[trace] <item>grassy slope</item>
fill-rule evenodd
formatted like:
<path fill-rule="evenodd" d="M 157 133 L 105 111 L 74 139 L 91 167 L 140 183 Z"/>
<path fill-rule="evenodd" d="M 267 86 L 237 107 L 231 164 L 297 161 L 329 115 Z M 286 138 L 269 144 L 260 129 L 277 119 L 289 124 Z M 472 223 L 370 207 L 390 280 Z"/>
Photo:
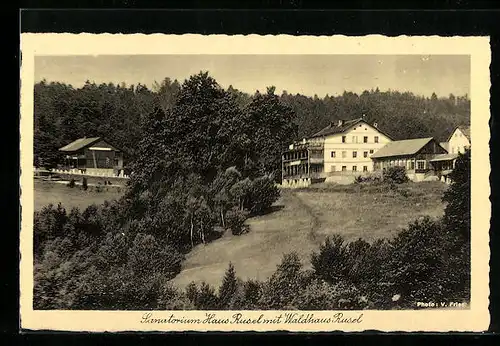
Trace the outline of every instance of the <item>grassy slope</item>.
<path fill-rule="evenodd" d="M 50 182 L 34 181 L 34 210 L 37 211 L 50 203 L 56 205 L 60 202 L 68 211 L 73 207 L 77 207 L 83 210 L 88 206 L 94 203 L 96 204 L 100 204 L 107 200 L 115 199 L 121 196 L 121 192 L 119 192 L 115 189 L 111 188 L 107 191 L 98 192 L 92 191 L 84 191 L 77 187 L 73 188 L 70 188 L 63 184 L 52 183 Z"/>
<path fill-rule="evenodd" d="M 345 186 L 332 186 L 320 184 L 308 189 L 294 191 L 285 189 L 276 205 L 283 208 L 267 215 L 251 218 L 248 222 L 251 228 L 250 233 L 240 236 L 226 235 L 221 239 L 207 245 L 199 245 L 189 254 L 183 265 L 183 271 L 174 279 L 174 283 L 180 287 L 185 287 L 191 281 L 205 281 L 218 288 L 229 261 L 233 262 L 238 277 L 245 278 L 264 279 L 273 273 L 283 254 L 296 250 L 307 266 L 312 251 L 316 250 L 319 244 L 328 234 L 339 233 L 349 240 L 361 237 L 369 241 L 383 237 L 392 237 L 410 222 L 422 215 L 437 217 L 443 214 L 443 205 L 440 199 L 445 188 L 444 184 L 438 182 L 407 183 L 401 188 L 409 193 L 407 197 L 398 192 L 382 191 L 370 187 L 361 189 L 353 185 Z"/>

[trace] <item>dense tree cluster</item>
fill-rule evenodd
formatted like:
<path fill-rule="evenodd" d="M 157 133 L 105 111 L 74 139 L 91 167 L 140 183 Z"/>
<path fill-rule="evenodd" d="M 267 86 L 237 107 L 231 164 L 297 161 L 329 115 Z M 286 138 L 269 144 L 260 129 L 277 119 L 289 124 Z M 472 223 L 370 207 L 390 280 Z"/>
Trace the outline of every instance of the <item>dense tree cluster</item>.
<path fill-rule="evenodd" d="M 396 140 L 424 137 L 434 137 L 439 141 L 445 141 L 456 126 L 469 124 L 470 116 L 470 101 L 467 95 L 457 97 L 451 94 L 448 98 L 439 98 L 434 94 L 430 97 L 418 96 L 409 92 L 387 91 L 382 92 L 377 89 L 358 94 L 347 91 L 338 96 L 326 96 L 322 98 L 315 96 L 313 98 L 298 94 L 294 95 L 285 93 L 280 97 L 284 103 L 292 107 L 296 114 L 295 122 L 299 129 L 298 138 L 306 137 L 323 128 L 333 121 L 340 119 L 354 119 L 365 115 L 365 119 L 369 122 L 377 122 L 379 127 Z"/>
<path fill-rule="evenodd" d="M 35 297 L 40 308 L 72 307 L 77 308 L 129 308 L 146 301 L 151 305 L 151 295 L 156 296 L 163 283 L 179 273 L 182 255 L 200 243 L 207 243 L 228 230 L 235 234 L 242 234 L 246 229 L 244 223 L 249 215 L 263 213 L 278 199 L 279 193 L 272 171 L 268 172 L 269 165 L 264 155 L 252 154 L 252 164 L 245 145 L 255 148 L 255 141 L 261 138 L 269 122 L 256 123 L 251 127 L 242 126 L 244 111 L 235 103 L 234 95 L 226 92 L 205 72 L 192 77 L 180 86 L 176 100 L 167 106 L 156 106 L 152 113 L 143 117 L 139 140 L 134 145 L 137 155 L 132 164 L 133 173 L 124 196 L 117 201 L 100 206 L 90 206 L 82 212 L 75 208 L 68 214 L 62 205 L 55 207 L 49 206 L 35 214 L 34 234 L 35 268 Z M 291 118 L 290 112 L 270 90 L 264 101 L 272 108 L 274 120 Z M 285 136 L 294 136 L 293 128 L 288 121 L 281 121 L 283 128 L 275 130 Z M 121 280 L 129 281 L 130 285 L 116 287 Z M 118 291 L 130 298 L 117 299 Z M 108 260 L 117 265 L 111 266 L 102 264 Z M 138 297 L 138 301 L 126 303 L 134 296 Z M 114 258 L 101 257 L 116 254 Z"/>

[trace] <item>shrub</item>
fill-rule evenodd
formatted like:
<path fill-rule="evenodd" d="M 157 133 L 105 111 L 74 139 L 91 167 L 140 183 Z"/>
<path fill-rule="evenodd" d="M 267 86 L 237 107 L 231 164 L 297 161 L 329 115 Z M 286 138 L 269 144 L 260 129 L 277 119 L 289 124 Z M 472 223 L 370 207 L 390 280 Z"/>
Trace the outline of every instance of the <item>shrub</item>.
<path fill-rule="evenodd" d="M 234 207 L 228 211 L 225 218 L 226 226 L 231 230 L 233 235 L 240 235 L 248 231 L 248 227 L 244 224 L 248 216 L 248 211 L 242 210 L 237 207 Z"/>
<path fill-rule="evenodd" d="M 323 310 L 354 309 L 363 309 L 366 305 L 361 298 L 360 294 L 356 288 L 353 285 L 342 283 L 332 285 L 320 280 L 315 280 L 309 284 L 300 295 L 295 296 L 293 304 L 300 310 Z"/>
<path fill-rule="evenodd" d="M 235 305 L 235 309 L 242 309 L 253 310 L 258 309 L 258 303 L 262 293 L 262 282 L 251 280 L 247 280 L 242 285 L 241 295 Z"/>
<path fill-rule="evenodd" d="M 277 201 L 280 195 L 280 192 L 274 181 L 273 177 L 265 175 L 266 176 L 259 177 L 253 180 L 251 186 L 248 209 L 252 213 L 259 214 L 264 212 L 268 210 L 273 203 Z"/>
<path fill-rule="evenodd" d="M 446 235 L 441 224 L 427 217 L 425 217 L 410 224 L 408 228 L 400 233 L 391 243 L 391 255 L 384 269 L 383 273 L 391 291 L 386 292 L 390 295 L 400 294 L 402 306 L 414 307 L 414 301 L 429 301 L 433 299 L 449 299 L 453 296 L 467 296 L 468 284 L 467 280 L 461 281 L 464 277 L 455 273 L 464 273 L 464 267 L 467 268 L 467 263 L 455 257 L 453 250 L 453 243 Z M 468 275 L 469 270 L 465 269 Z"/>
<path fill-rule="evenodd" d="M 348 248 L 344 243 L 343 238 L 339 235 L 334 235 L 327 238 L 324 243 L 320 245 L 319 253 L 313 253 L 311 257 L 311 262 L 317 276 L 330 283 L 335 283 L 347 278 L 350 268 Z"/>
<path fill-rule="evenodd" d="M 302 264 L 297 254 L 295 253 L 290 253 L 283 256 L 282 262 L 278 265 L 277 269 L 269 279 L 264 283 L 261 296 L 259 300 L 258 305 L 263 309 L 268 309 L 272 310 L 277 309 L 286 309 L 293 310 L 294 308 L 293 303 L 296 296 L 301 294 L 303 289 L 305 288 L 305 283 L 302 279 L 303 275 L 302 268 Z"/>
<path fill-rule="evenodd" d="M 392 166 L 394 167 L 390 167 L 384 172 L 383 176 L 383 180 L 386 182 L 390 183 L 399 184 L 404 183 L 409 181 L 409 179 L 406 174 L 406 170 L 404 167 L 398 166 Z"/>
<path fill-rule="evenodd" d="M 201 282 L 199 289 L 195 283 L 191 283 L 186 289 L 186 295 L 196 308 L 200 310 L 213 310 L 217 309 L 219 304 L 217 296 L 213 287 L 212 287 L 205 282 Z"/>
<path fill-rule="evenodd" d="M 68 187 L 73 188 L 75 187 L 75 179 L 72 178 L 67 185 Z"/>
<path fill-rule="evenodd" d="M 170 279 L 174 277 L 180 272 L 182 259 L 183 259 L 182 255 L 169 246 L 163 247 L 157 242 L 154 236 L 141 233 L 138 233 L 128 251 L 128 266 L 134 274 L 140 277 L 149 276 L 153 272 L 159 273 Z"/>
<path fill-rule="evenodd" d="M 381 181 L 381 179 L 380 175 L 376 174 L 371 174 L 364 176 L 360 175 L 355 177 L 354 182 L 357 183 L 377 183 Z"/>

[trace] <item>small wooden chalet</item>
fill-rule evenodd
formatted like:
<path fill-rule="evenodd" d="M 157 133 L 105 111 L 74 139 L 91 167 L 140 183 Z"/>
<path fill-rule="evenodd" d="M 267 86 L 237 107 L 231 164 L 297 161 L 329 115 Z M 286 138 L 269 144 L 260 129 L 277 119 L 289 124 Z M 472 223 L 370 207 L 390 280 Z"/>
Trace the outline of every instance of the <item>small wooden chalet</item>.
<path fill-rule="evenodd" d="M 124 163 L 124 152 L 101 137 L 93 137 L 89 138 L 85 137 L 76 140 L 59 149 L 59 151 L 65 154 L 63 162 L 63 168 L 77 170 L 81 173 L 93 175 L 119 176 L 123 175 Z"/>
<path fill-rule="evenodd" d="M 418 138 L 405 140 L 389 142 L 383 147 L 371 156 L 374 163 L 374 171 L 384 171 L 389 167 L 398 166 L 405 167 L 408 177 L 414 181 L 421 181 L 431 176 L 435 176 L 440 179 L 443 171 L 449 169 L 449 164 L 452 165 L 453 159 L 451 156 L 445 156 L 449 153 L 433 138 Z"/>

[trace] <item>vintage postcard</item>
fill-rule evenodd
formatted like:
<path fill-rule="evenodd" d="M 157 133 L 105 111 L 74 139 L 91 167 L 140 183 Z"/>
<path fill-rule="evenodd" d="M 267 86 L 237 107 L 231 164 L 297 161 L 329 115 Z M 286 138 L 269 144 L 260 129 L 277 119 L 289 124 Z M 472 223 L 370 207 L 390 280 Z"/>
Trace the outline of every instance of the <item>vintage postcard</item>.
<path fill-rule="evenodd" d="M 487 331 L 489 324 L 489 283 L 490 173 L 489 150 L 490 49 L 488 37 L 292 36 L 25 34 L 21 35 L 21 199 L 20 322 L 24 330 L 85 331 L 299 331 L 303 332 L 408 331 Z"/>

